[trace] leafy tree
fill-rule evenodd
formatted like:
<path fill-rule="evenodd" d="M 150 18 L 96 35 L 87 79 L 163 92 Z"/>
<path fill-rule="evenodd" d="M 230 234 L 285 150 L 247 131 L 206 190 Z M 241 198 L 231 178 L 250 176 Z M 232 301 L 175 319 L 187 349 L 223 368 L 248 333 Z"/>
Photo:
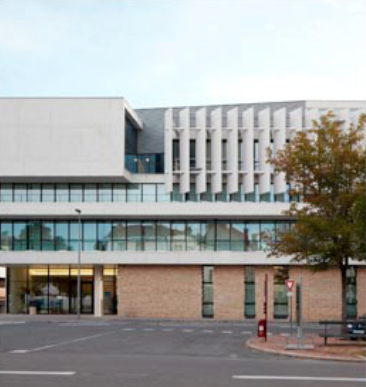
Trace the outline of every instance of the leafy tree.
<path fill-rule="evenodd" d="M 320 123 L 314 120 L 312 130 L 298 132 L 290 142 L 274 156 L 269 152 L 269 160 L 274 166 L 275 172 L 284 172 L 291 185 L 290 194 L 301 197 L 301 203 L 292 203 L 286 214 L 296 219 L 296 223 L 290 230 L 282 233 L 278 241 L 270 243 L 270 256 L 291 256 L 293 261 L 307 264 L 311 270 L 317 271 L 335 267 L 340 268 L 342 283 L 342 320 L 346 319 L 346 274 L 351 260 L 366 261 L 365 244 L 365 231 L 366 201 L 365 197 L 366 165 L 364 142 L 366 115 L 361 115 L 358 124 L 345 128 L 345 123 L 336 119 L 331 111 L 321 117 Z"/>

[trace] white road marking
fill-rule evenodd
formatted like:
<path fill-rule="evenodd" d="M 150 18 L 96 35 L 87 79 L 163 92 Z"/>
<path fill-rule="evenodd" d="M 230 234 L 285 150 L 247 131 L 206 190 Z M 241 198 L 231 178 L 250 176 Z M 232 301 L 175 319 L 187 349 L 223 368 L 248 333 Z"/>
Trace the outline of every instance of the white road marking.
<path fill-rule="evenodd" d="M 234 332 L 232 331 L 226 330 L 221 332 L 224 334 L 231 334 Z"/>
<path fill-rule="evenodd" d="M 232 377 L 233 379 L 248 380 L 280 380 L 287 381 L 285 380 L 298 381 L 318 381 L 341 382 L 347 382 L 364 383 L 366 382 L 366 378 L 355 378 L 333 377 L 317 377 L 295 376 L 273 376 L 251 375 L 233 375 Z"/>
<path fill-rule="evenodd" d="M 0 321 L 0 325 L 15 325 L 24 324 L 27 322 L 23 321 Z"/>
<path fill-rule="evenodd" d="M 11 353 L 26 353 L 40 351 L 48 349 L 73 343 L 78 342 L 85 341 L 91 339 L 100 337 L 112 334 L 118 331 L 113 331 L 111 332 L 106 332 L 94 335 L 84 337 L 66 341 L 53 344 L 45 346 L 35 348 L 27 350 L 15 350 L 9 352 Z"/>
<path fill-rule="evenodd" d="M 52 376 L 72 376 L 76 374 L 76 372 L 72 371 L 57 372 L 55 371 L 0 371 L 0 374 L 7 375 L 25 375 L 30 376 L 28 375 L 35 376 L 45 375 Z"/>

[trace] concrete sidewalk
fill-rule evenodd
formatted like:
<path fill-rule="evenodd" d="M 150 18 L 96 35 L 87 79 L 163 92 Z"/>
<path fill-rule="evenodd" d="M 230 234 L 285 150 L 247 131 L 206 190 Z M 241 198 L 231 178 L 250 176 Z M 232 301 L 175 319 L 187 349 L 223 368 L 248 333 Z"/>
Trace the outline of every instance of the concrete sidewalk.
<path fill-rule="evenodd" d="M 297 344 L 297 337 L 289 338 L 283 335 L 276 335 L 267 338 L 267 342 L 265 342 L 263 338 L 252 338 L 246 342 L 248 348 L 269 353 L 273 353 L 286 356 L 318 360 L 338 361 L 349 362 L 366 362 L 366 344 L 362 341 L 351 341 L 332 338 L 328 339 L 328 345 L 324 346 L 323 338 L 313 335 L 305 337 L 305 343 L 314 345 L 314 349 L 286 349 L 287 344 Z"/>

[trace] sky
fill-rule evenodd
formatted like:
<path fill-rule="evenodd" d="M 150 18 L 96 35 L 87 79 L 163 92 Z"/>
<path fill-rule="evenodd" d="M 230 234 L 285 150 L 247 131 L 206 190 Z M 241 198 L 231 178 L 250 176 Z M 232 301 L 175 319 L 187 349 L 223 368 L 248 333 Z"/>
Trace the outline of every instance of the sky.
<path fill-rule="evenodd" d="M 26 96 L 47 97 L 52 96 L 125 97 L 133 107 L 183 106 L 194 105 L 313 99 L 366 100 L 366 0 L 0 0 L 0 96 Z"/>

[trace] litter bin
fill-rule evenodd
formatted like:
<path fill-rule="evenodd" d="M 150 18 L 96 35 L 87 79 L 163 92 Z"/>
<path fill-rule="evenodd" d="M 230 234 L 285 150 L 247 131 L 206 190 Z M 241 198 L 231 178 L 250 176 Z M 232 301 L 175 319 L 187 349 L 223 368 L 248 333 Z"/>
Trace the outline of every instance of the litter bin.
<path fill-rule="evenodd" d="M 258 325 L 258 329 L 257 334 L 259 338 L 264 338 L 268 335 L 266 335 L 267 328 L 266 324 L 266 320 L 263 319 L 259 321 Z"/>
<path fill-rule="evenodd" d="M 37 310 L 36 306 L 30 306 L 29 309 L 29 314 L 31 315 L 35 315 L 37 314 Z"/>

